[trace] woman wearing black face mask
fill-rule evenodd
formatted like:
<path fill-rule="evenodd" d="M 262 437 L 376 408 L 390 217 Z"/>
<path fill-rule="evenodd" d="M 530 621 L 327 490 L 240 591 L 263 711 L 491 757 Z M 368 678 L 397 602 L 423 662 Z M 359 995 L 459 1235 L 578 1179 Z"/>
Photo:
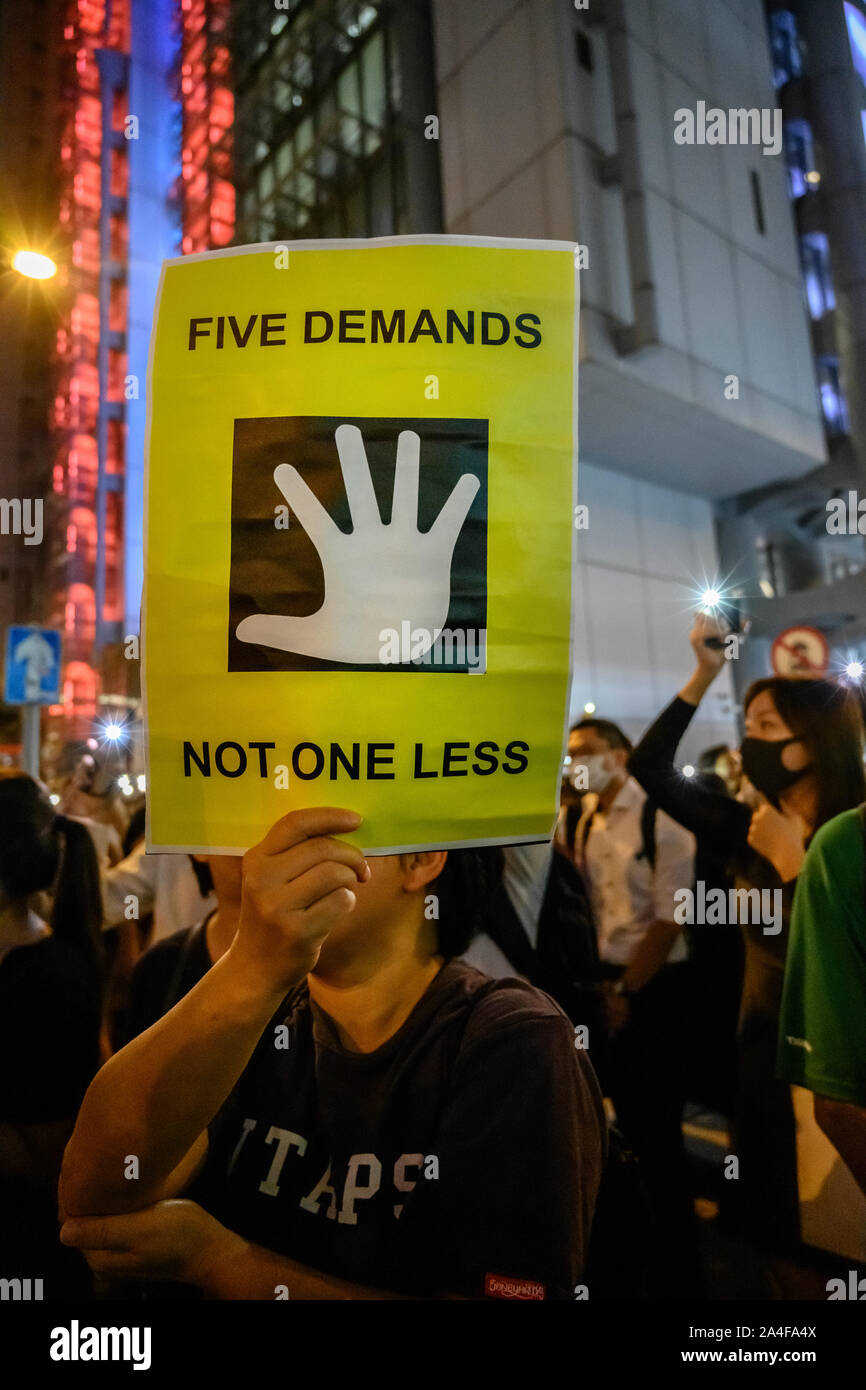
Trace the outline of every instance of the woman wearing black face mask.
<path fill-rule="evenodd" d="M 826 821 L 866 799 L 863 765 L 864 728 L 857 698 L 834 680 L 774 677 L 754 682 L 744 699 L 745 735 L 741 748 L 744 773 L 755 792 L 737 802 L 682 777 L 673 764 L 677 748 L 704 694 L 725 664 L 724 648 L 706 645 L 723 634 L 713 618 L 699 613 L 689 637 L 698 662 L 691 679 L 645 734 L 629 760 L 630 772 L 661 808 L 726 858 L 735 888 L 769 890 L 761 899 L 773 913 L 740 924 L 745 946 L 745 971 L 738 1029 L 739 1091 L 735 1126 L 744 1212 L 752 1233 L 771 1253 L 792 1253 L 799 1241 L 795 1129 L 788 1085 L 775 1080 L 775 1058 L 790 913 L 796 881 L 810 838 Z M 695 930 L 720 931 L 727 928 L 705 924 Z M 740 908 L 740 916 L 752 918 L 754 912 Z"/>

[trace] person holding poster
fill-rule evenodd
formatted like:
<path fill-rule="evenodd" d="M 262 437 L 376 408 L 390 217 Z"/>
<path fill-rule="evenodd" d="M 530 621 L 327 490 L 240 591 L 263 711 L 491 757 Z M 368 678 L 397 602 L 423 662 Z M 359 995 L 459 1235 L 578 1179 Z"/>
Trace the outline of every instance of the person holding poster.
<path fill-rule="evenodd" d="M 590 1062 L 558 1004 L 522 980 L 493 981 L 456 959 L 474 931 L 475 901 L 493 888 L 482 868 L 504 843 L 549 843 L 555 822 L 571 670 L 571 610 L 574 549 L 578 276 L 573 244 L 438 236 L 244 247 L 167 262 L 162 271 L 149 374 L 147 541 L 143 646 L 148 762 L 148 849 L 232 858 L 224 887 L 240 901 L 238 930 L 227 950 L 175 1007 L 110 1060 L 86 1096 L 63 1170 L 64 1240 L 85 1250 L 95 1270 L 193 1284 L 214 1298 L 579 1298 L 606 1141 L 602 1100 Z M 308 807 L 347 802 L 363 812 Z"/>
<path fill-rule="evenodd" d="M 322 808 L 290 812 L 242 860 L 220 860 L 217 885 L 239 900 L 239 925 L 232 945 L 172 1010 L 108 1061 L 88 1090 L 65 1159 L 60 1192 L 63 1242 L 82 1248 L 95 1271 L 106 1276 L 177 1280 L 219 1299 L 578 1298 L 606 1146 L 602 1099 L 586 1052 L 575 1046 L 572 1025 L 551 998 L 520 980 L 493 981 L 453 957 L 465 948 L 478 908 L 501 872 L 496 851 L 420 851 L 366 859 L 341 836 L 358 829 L 360 817 L 352 811 Z"/>

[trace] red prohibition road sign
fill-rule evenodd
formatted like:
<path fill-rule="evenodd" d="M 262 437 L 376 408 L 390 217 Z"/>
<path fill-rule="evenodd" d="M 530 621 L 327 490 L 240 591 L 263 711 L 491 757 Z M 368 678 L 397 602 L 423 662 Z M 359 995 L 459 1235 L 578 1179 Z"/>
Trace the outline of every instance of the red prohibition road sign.
<path fill-rule="evenodd" d="M 786 629 L 775 638 L 771 650 L 771 663 L 776 674 L 784 676 L 801 675 L 820 677 L 826 673 L 830 655 L 829 645 L 824 634 L 814 627 L 802 626 Z"/>

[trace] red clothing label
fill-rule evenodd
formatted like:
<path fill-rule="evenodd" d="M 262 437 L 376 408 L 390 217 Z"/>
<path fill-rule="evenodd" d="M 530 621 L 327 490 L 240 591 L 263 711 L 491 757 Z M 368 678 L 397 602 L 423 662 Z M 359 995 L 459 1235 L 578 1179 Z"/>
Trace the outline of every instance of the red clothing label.
<path fill-rule="evenodd" d="M 487 1273 L 485 1277 L 485 1296 L 491 1297 L 530 1300 L 544 1299 L 545 1295 L 544 1284 Z"/>

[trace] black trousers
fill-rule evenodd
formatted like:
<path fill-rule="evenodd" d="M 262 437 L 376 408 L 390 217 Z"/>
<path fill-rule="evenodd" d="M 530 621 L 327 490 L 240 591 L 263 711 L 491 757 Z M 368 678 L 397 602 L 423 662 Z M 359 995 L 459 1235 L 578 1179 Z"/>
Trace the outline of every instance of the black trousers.
<path fill-rule="evenodd" d="M 685 1097 L 689 1040 L 688 1020 L 691 974 L 688 962 L 664 966 L 644 988 L 630 999 L 630 1020 L 609 1044 L 603 1066 L 603 1087 L 615 1106 L 618 1123 L 626 1142 L 638 1156 L 654 1219 L 654 1250 L 650 1252 L 651 1278 L 658 1296 L 670 1298 L 698 1298 L 702 1291 L 693 1195 L 682 1133 L 682 1114 Z"/>
<path fill-rule="evenodd" d="M 775 1071 L 784 971 L 782 964 L 769 960 L 747 940 L 745 977 L 738 1032 L 739 1095 L 735 1121 L 736 1148 L 740 1159 L 740 1190 L 748 1229 L 753 1238 L 767 1251 L 782 1256 L 794 1254 L 799 1248 L 800 1231 L 796 1128 L 789 1084 L 776 1079 Z"/>

